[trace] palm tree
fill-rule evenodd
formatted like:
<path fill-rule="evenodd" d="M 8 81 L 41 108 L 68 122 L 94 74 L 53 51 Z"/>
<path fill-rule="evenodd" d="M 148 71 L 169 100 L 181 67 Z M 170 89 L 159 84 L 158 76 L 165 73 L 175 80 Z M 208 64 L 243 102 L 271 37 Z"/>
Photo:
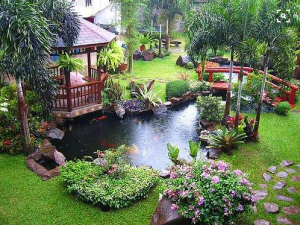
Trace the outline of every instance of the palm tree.
<path fill-rule="evenodd" d="M 22 133 L 24 138 L 24 148 L 26 153 L 32 152 L 28 122 L 27 113 L 23 92 L 23 83 L 27 83 L 40 95 L 43 108 L 45 113 L 49 113 L 53 105 L 53 101 L 56 90 L 56 85 L 50 73 L 46 68 L 50 56 L 51 44 L 54 40 L 55 35 L 61 35 L 68 45 L 77 38 L 79 27 L 79 22 L 77 16 L 71 10 L 71 6 L 61 1 L 50 1 L 44 0 L 40 1 L 28 0 L 17 0 L 13 1 L 7 0 L 0 1 L 0 43 L 3 50 L 3 59 L 0 67 L 1 71 L 0 75 L 2 79 L 6 75 L 15 79 L 17 84 L 17 94 Z M 67 28 L 76 30 L 71 32 L 62 31 L 63 24 L 68 24 Z M 55 11 L 57 11 L 57 17 L 55 18 Z M 49 16 L 52 12 L 54 17 Z"/>

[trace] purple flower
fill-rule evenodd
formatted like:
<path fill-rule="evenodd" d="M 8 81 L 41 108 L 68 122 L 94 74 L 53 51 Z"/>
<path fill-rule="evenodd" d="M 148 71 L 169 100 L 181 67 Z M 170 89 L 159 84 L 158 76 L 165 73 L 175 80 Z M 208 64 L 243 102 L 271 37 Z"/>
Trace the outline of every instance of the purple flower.
<path fill-rule="evenodd" d="M 200 196 L 198 200 L 198 206 L 201 206 L 204 202 L 204 197 L 202 196 Z"/>
<path fill-rule="evenodd" d="M 195 182 L 194 182 L 190 184 L 190 187 L 194 187 L 195 186 Z"/>
<path fill-rule="evenodd" d="M 234 170 L 233 173 L 237 176 L 241 176 L 242 175 L 242 171 L 240 170 Z"/>
<path fill-rule="evenodd" d="M 209 176 L 209 174 L 205 172 L 203 172 L 200 176 L 204 178 L 210 177 Z"/>
<path fill-rule="evenodd" d="M 246 178 L 242 178 L 240 182 L 242 183 L 240 184 L 249 185 L 250 184 L 248 180 Z"/>
<path fill-rule="evenodd" d="M 237 208 L 238 211 L 243 211 L 243 207 L 240 203 Z"/>
<path fill-rule="evenodd" d="M 222 161 L 220 161 L 217 163 L 217 167 L 220 172 L 225 172 L 228 167 L 228 164 Z"/>
<path fill-rule="evenodd" d="M 224 215 L 227 216 L 228 214 L 228 208 L 226 206 L 224 209 Z"/>
<path fill-rule="evenodd" d="M 177 178 L 176 177 L 176 174 L 173 172 L 170 173 L 170 178 L 173 179 Z"/>
<path fill-rule="evenodd" d="M 237 195 L 236 194 L 235 190 L 233 190 L 231 191 L 231 195 L 233 198 Z"/>
<path fill-rule="evenodd" d="M 213 176 L 211 181 L 213 182 L 211 183 L 219 183 L 219 177 L 217 176 Z"/>
<path fill-rule="evenodd" d="M 179 209 L 179 206 L 175 204 L 172 204 L 171 206 L 171 210 L 174 211 Z"/>
<path fill-rule="evenodd" d="M 201 212 L 197 209 L 195 212 L 195 216 L 196 218 L 199 214 Z"/>

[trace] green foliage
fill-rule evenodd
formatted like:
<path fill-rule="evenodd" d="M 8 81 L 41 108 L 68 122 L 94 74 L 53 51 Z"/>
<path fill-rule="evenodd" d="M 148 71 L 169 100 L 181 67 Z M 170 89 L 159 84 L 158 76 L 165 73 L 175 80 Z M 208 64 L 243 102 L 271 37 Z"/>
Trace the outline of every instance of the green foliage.
<path fill-rule="evenodd" d="M 76 72 L 80 71 L 84 69 L 84 61 L 82 59 L 76 58 L 75 58 L 71 56 L 67 53 L 64 54 L 59 56 L 59 57 L 56 63 L 59 69 L 63 68 L 71 72 Z"/>
<path fill-rule="evenodd" d="M 200 110 L 200 117 L 207 120 L 208 121 L 213 121 L 220 122 L 224 111 L 224 106 L 221 106 L 221 97 L 214 97 L 210 95 L 211 96 L 199 96 L 196 101 L 197 108 Z"/>
<path fill-rule="evenodd" d="M 164 51 L 165 55 L 166 56 L 170 56 L 171 54 L 171 52 L 169 51 Z"/>
<path fill-rule="evenodd" d="M 191 140 L 189 142 L 189 152 L 190 156 L 194 159 L 196 159 L 199 149 L 201 145 L 201 142 L 198 143 L 198 144 L 194 142 Z"/>
<path fill-rule="evenodd" d="M 120 81 L 116 82 L 115 83 L 112 79 L 108 79 L 105 83 L 105 87 L 104 92 L 105 92 L 105 96 L 111 104 L 112 103 L 116 101 L 121 100 L 124 91 L 123 89 L 119 82 Z"/>
<path fill-rule="evenodd" d="M 153 38 L 151 35 L 151 33 L 150 35 L 149 33 L 145 35 L 141 34 L 139 41 L 140 41 L 140 45 L 144 45 L 146 49 L 146 50 L 151 49 L 155 47 L 156 47 L 157 42 L 158 40 Z"/>
<path fill-rule="evenodd" d="M 196 163 L 191 166 L 187 165 L 176 166 L 172 166 L 170 179 L 166 180 L 165 190 L 163 192 L 164 197 L 170 199 L 173 203 L 171 207 L 172 210 L 178 210 L 179 214 L 186 218 L 190 219 L 194 224 L 234 224 L 236 221 L 238 213 L 239 214 L 250 211 L 250 206 L 252 202 L 251 189 L 250 183 L 240 169 L 232 171 L 229 168 L 230 165 L 222 161 L 217 161 L 209 160 L 207 161 L 201 161 Z"/>
<path fill-rule="evenodd" d="M 244 143 L 244 139 L 247 137 L 245 133 L 239 134 L 234 130 L 234 129 L 229 132 L 226 127 L 222 130 L 220 129 L 216 131 L 216 134 L 210 134 L 208 139 L 209 143 L 209 147 L 208 145 L 207 148 L 220 148 L 224 151 L 227 152 L 231 150 L 233 146 L 242 143 Z"/>
<path fill-rule="evenodd" d="M 165 53 L 164 52 L 160 52 L 162 53 L 158 54 L 159 59 L 160 58 L 164 58 L 165 57 Z"/>
<path fill-rule="evenodd" d="M 225 77 L 223 73 L 214 73 L 213 76 L 213 82 L 227 81 L 227 79 L 225 79 Z M 204 73 L 203 79 L 204 81 L 208 81 L 208 77 L 209 75 L 208 73 Z"/>
<path fill-rule="evenodd" d="M 137 96 L 141 101 L 145 102 L 146 109 L 147 108 L 151 106 L 149 105 L 157 106 L 156 102 L 158 101 L 161 102 L 161 99 L 158 98 L 160 91 L 159 92 L 155 91 L 155 85 L 149 87 L 147 86 L 149 85 L 145 84 L 141 86 L 143 87 L 141 89 L 138 85 L 139 92 Z"/>
<path fill-rule="evenodd" d="M 117 44 L 115 40 L 108 45 L 108 46 L 101 50 L 101 51 L 98 55 L 98 59 L 97 64 L 109 70 L 115 71 L 119 66 L 124 59 L 124 53 L 122 47 Z"/>
<path fill-rule="evenodd" d="M 194 64 L 192 62 L 188 62 L 186 65 L 186 68 L 190 70 L 190 69 L 194 69 Z"/>
<path fill-rule="evenodd" d="M 212 84 L 208 82 L 204 81 L 200 82 L 202 81 L 190 80 L 189 83 L 189 90 L 193 93 L 198 93 L 203 91 L 207 91 L 211 90 L 212 86 Z"/>
<path fill-rule="evenodd" d="M 180 151 L 178 147 L 176 146 L 172 146 L 172 145 L 168 143 L 167 146 L 169 159 L 175 164 L 179 163 L 178 162 L 178 158 L 179 152 Z"/>
<path fill-rule="evenodd" d="M 186 93 L 189 89 L 189 83 L 187 81 L 181 80 L 174 80 L 176 81 L 171 81 L 166 84 L 166 98 L 169 99 L 173 97 L 180 97 Z"/>
<path fill-rule="evenodd" d="M 280 115 L 284 115 L 283 116 L 287 115 L 290 109 L 291 109 L 290 104 L 286 101 L 284 102 L 280 102 L 275 108 L 275 112 Z"/>

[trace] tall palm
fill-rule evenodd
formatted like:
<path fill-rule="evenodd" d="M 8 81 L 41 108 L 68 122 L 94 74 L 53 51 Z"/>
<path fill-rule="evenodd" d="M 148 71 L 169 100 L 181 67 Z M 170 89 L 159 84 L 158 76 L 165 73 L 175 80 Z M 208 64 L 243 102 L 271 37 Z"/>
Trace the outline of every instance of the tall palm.
<path fill-rule="evenodd" d="M 49 2 L 46 0 L 39 1 L 27 0 L 4 0 L 0 2 L 0 41 L 3 52 L 3 60 L 0 68 L 2 71 L 0 75 L 2 79 L 6 75 L 15 79 L 17 84 L 17 92 L 19 111 L 21 122 L 22 132 L 24 139 L 24 148 L 27 153 L 31 152 L 29 127 L 28 125 L 27 112 L 23 92 L 23 82 L 28 84 L 41 96 L 41 103 L 45 112 L 49 113 L 53 105 L 53 101 L 57 86 L 52 78 L 52 74 L 46 69 L 50 56 L 51 44 L 54 40 L 55 34 L 61 34 L 64 32 L 54 32 L 61 29 L 54 29 L 55 25 L 59 27 L 67 20 L 66 15 L 73 16 L 73 25 L 78 21 L 76 15 L 70 12 L 70 8 L 65 8 L 64 12 L 61 8 L 57 9 L 59 13 L 56 22 L 54 19 L 49 21 L 43 14 L 47 14 L 46 10 L 51 10 L 55 11 L 55 7 L 61 5 L 58 3 L 64 1 L 57 1 L 51 5 L 47 9 L 45 8 Z M 69 29 L 76 29 L 78 34 L 79 26 L 70 25 Z M 66 17 L 62 19 L 59 15 L 65 15 Z M 68 44 L 75 40 L 74 35 L 73 38 Z"/>

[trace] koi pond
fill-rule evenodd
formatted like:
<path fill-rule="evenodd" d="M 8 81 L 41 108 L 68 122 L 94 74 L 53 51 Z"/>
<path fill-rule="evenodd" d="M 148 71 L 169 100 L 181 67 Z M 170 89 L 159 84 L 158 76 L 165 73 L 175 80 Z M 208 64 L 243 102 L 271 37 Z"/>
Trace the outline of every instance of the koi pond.
<path fill-rule="evenodd" d="M 120 119 L 113 115 L 109 115 L 105 119 L 99 120 L 95 119 L 102 115 L 101 113 L 87 115 L 84 117 L 74 119 L 74 121 L 70 121 L 66 124 L 65 135 L 62 141 L 55 142 L 57 149 L 63 153 L 68 160 L 76 159 L 81 159 L 85 156 L 91 156 L 96 159 L 95 151 L 99 150 L 104 150 L 117 147 L 121 145 L 126 145 L 130 147 L 130 152 L 128 156 L 131 160 L 133 165 L 144 165 L 151 166 L 156 169 L 165 169 L 171 162 L 168 157 L 167 142 L 180 148 L 180 158 L 189 159 L 188 147 L 188 140 L 198 141 L 197 127 L 199 114 L 195 105 L 191 103 L 184 106 L 169 110 L 165 113 L 158 115 L 125 116 L 124 119 Z M 203 147 L 201 151 L 204 155 L 205 151 Z"/>

